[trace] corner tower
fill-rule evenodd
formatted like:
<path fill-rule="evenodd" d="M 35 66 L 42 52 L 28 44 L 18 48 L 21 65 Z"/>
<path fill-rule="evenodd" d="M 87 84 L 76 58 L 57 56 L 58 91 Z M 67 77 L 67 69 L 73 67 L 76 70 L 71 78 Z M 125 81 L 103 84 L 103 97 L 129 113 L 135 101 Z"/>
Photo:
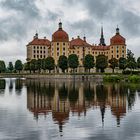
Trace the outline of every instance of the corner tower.
<path fill-rule="evenodd" d="M 126 39 L 122 36 L 120 35 L 120 31 L 118 27 L 116 29 L 116 35 L 111 38 L 110 41 L 110 56 L 111 58 L 109 59 L 113 58 L 120 59 L 118 58 L 122 57 L 126 58 Z"/>

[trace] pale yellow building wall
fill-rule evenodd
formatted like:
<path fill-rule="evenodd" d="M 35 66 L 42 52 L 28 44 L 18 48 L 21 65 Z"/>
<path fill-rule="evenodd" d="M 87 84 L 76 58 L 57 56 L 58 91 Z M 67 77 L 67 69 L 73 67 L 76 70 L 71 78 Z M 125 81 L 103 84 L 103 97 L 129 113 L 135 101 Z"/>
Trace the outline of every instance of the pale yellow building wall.
<path fill-rule="evenodd" d="M 69 42 L 52 42 L 51 45 L 51 55 L 54 59 L 55 60 L 55 64 L 57 65 L 59 58 L 61 55 L 64 55 L 68 57 L 69 53 Z"/>
<path fill-rule="evenodd" d="M 27 46 L 27 58 L 28 60 L 37 59 L 41 59 L 46 58 L 51 55 L 50 54 L 49 48 L 51 47 L 47 46 L 34 45 L 31 45 Z"/>

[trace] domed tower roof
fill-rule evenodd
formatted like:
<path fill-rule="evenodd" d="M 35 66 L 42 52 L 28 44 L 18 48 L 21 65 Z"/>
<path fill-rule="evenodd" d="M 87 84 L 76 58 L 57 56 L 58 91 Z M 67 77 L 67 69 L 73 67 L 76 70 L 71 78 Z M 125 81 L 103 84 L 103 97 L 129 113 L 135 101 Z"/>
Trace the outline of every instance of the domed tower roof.
<path fill-rule="evenodd" d="M 124 37 L 120 35 L 118 26 L 116 29 L 116 35 L 111 38 L 110 43 L 112 45 L 126 45 L 125 40 L 125 38 Z"/>
<path fill-rule="evenodd" d="M 68 42 L 69 41 L 69 37 L 67 33 L 62 29 L 62 22 L 59 22 L 59 27 L 57 31 L 52 35 L 52 41 L 55 42 Z"/>

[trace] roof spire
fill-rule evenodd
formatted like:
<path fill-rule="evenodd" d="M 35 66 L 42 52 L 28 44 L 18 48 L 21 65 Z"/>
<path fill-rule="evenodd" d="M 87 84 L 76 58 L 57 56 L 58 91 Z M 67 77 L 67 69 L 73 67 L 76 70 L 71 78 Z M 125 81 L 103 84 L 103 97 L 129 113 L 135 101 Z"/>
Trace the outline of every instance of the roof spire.
<path fill-rule="evenodd" d="M 104 37 L 103 28 L 103 24 L 101 27 L 101 36 L 99 45 L 106 46 Z"/>
<path fill-rule="evenodd" d="M 62 23 L 60 18 L 59 23 L 59 30 L 62 30 Z"/>
<path fill-rule="evenodd" d="M 119 28 L 117 24 L 116 33 L 117 34 L 121 34 L 119 32 Z"/>

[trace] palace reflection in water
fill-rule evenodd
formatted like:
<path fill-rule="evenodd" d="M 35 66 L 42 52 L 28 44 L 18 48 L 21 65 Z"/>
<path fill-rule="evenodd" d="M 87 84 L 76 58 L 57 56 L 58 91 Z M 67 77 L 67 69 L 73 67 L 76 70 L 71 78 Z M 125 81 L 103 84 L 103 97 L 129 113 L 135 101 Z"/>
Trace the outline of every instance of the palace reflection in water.
<path fill-rule="evenodd" d="M 76 115 L 80 117 L 82 115 L 86 116 L 87 111 L 92 108 L 93 110 L 97 108 L 99 108 L 101 113 L 101 120 L 102 126 L 104 123 L 105 113 L 106 109 L 110 109 L 113 116 L 116 118 L 117 126 L 120 126 L 120 122 L 122 117 L 126 115 L 127 110 L 131 109 L 134 103 L 135 99 L 135 92 L 131 86 L 123 84 L 104 84 L 106 85 L 92 83 L 88 82 L 64 82 L 54 81 L 50 82 L 36 81 L 28 81 L 27 84 L 27 107 L 34 115 L 36 119 L 39 119 L 39 116 L 44 114 L 45 116 L 50 112 L 52 112 L 52 117 L 55 122 L 59 125 L 60 131 L 62 131 L 62 127 L 64 123 L 66 123 L 69 119 L 70 113 L 72 113 L 72 115 Z"/>

